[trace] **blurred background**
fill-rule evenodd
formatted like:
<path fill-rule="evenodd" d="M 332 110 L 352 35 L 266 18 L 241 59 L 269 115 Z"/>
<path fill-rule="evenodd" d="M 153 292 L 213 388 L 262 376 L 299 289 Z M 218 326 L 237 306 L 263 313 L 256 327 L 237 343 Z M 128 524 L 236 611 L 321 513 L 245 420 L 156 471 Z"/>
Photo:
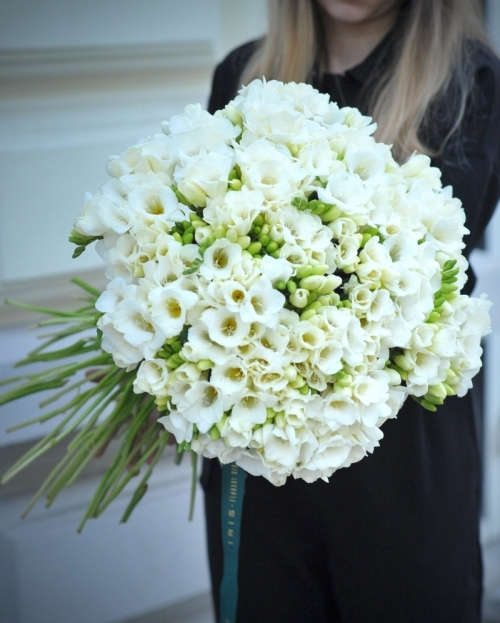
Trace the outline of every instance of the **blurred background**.
<path fill-rule="evenodd" d="M 213 67 L 234 47 L 265 32 L 265 0 L 143 0 L 139 3 L 132 0 L 1 0 L 0 5 L 0 309 L 0 380 L 13 375 L 12 364 L 36 345 L 36 336 L 28 328 L 34 317 L 2 303 L 6 297 L 40 305 L 70 307 L 78 293 L 68 280 L 75 274 L 97 287 L 104 287 L 101 260 L 92 249 L 75 261 L 67 238 L 73 222 L 83 207 L 83 194 L 106 180 L 105 161 L 110 154 L 120 153 L 139 138 L 160 131 L 160 122 L 192 102 L 207 103 Z M 212 620 L 202 514 L 202 493 L 198 493 L 194 521 L 187 522 L 190 466 L 175 467 L 169 451 L 156 472 L 149 491 L 126 525 L 118 523 L 128 498 L 126 493 L 96 522 L 91 521 L 80 536 L 75 530 L 108 459 L 101 458 L 47 511 L 41 502 L 24 521 L 18 517 L 62 451 L 56 450 L 0 490 L 0 623 L 207 623 Z M 500 621 L 500 353 L 500 210 L 487 231 L 485 248 L 472 259 L 480 278 L 475 293 L 486 292 L 497 304 L 493 312 L 494 331 L 486 340 L 484 383 L 484 438 L 485 474 L 482 535 L 486 566 L 485 622 Z M 2 408 L 0 415 L 0 469 L 1 473 L 48 429 L 39 424 L 7 435 L 4 429 L 36 413 L 37 399 L 26 399 Z M 500 0 L 486 0 L 488 26 L 494 44 L 500 51 Z"/>

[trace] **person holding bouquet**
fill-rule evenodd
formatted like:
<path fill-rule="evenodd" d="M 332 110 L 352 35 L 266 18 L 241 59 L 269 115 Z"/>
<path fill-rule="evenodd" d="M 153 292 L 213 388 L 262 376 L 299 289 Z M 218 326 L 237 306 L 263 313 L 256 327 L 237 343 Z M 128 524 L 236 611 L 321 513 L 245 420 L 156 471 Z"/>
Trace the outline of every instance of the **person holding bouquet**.
<path fill-rule="evenodd" d="M 287 622 L 403 623 L 480 623 L 482 577 L 479 529 L 481 502 L 481 418 L 471 392 L 463 398 L 450 397 L 434 414 L 408 399 L 398 417 L 384 424 L 384 443 L 372 456 L 337 472 L 327 481 L 309 483 L 291 478 L 279 488 L 264 478 L 248 475 L 243 505 L 238 582 L 237 623 Z M 264 38 L 235 49 L 215 70 L 209 106 L 210 113 L 224 107 L 242 86 L 256 77 L 310 83 L 342 106 L 357 107 L 377 123 L 376 139 L 393 145 L 393 154 L 402 163 L 415 151 L 428 155 L 441 171 L 443 186 L 451 185 L 466 212 L 466 256 L 478 246 L 500 195 L 500 63 L 488 44 L 482 27 L 479 0 L 269 0 L 269 28 Z M 219 589 L 223 572 L 220 511 L 221 501 L 221 469 L 217 459 L 204 460 L 202 479 L 205 495 L 209 553 L 215 607 L 219 612 Z M 464 293 L 472 292 L 475 277 L 470 270 Z"/>

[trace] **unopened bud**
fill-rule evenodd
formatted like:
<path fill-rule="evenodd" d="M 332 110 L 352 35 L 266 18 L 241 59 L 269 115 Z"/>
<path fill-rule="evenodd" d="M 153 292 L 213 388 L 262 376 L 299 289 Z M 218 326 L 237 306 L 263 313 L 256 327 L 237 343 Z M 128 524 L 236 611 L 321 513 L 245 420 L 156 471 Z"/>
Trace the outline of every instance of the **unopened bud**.
<path fill-rule="evenodd" d="M 291 294 L 289 299 L 291 304 L 298 308 L 303 308 L 307 306 L 309 293 L 306 289 L 298 288 L 295 292 Z"/>

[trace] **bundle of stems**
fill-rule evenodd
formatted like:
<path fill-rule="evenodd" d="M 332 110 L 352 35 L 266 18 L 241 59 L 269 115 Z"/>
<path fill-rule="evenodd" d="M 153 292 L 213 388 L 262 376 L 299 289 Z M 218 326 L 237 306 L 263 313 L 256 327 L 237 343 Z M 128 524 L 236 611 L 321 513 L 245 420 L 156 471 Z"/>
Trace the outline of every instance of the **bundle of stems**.
<path fill-rule="evenodd" d="M 110 355 L 101 349 L 101 336 L 96 325 L 99 316 L 94 305 L 101 292 L 75 277 L 72 281 L 85 292 L 84 305 L 71 312 L 45 308 L 8 300 L 7 303 L 50 316 L 37 323 L 38 327 L 61 327 L 40 336 L 44 341 L 25 358 L 17 363 L 16 367 L 42 362 L 58 362 L 52 367 L 2 381 L 2 385 L 13 383 L 14 387 L 0 396 L 0 406 L 28 395 L 49 390 L 57 390 L 39 404 L 42 408 L 57 402 L 55 408 L 8 429 L 12 431 L 37 423 L 56 419 L 53 429 L 30 449 L 3 475 L 1 482 L 5 483 L 56 445 L 72 434 L 65 456 L 51 471 L 22 514 L 24 518 L 40 497 L 45 496 L 49 508 L 62 489 L 73 484 L 90 461 L 101 453 L 115 437 L 121 440 L 118 449 L 97 488 L 78 527 L 80 533 L 89 518 L 97 518 L 122 491 L 132 478 L 145 469 L 120 520 L 125 523 L 147 490 L 147 483 L 169 440 L 170 433 L 156 421 L 154 398 L 146 394 L 137 394 L 132 390 L 136 372 L 117 367 Z M 197 473 L 197 455 L 191 452 L 193 470 L 191 488 L 190 519 L 193 512 Z M 59 342 L 73 337 L 77 338 L 72 344 L 58 349 L 53 347 Z M 179 447 L 175 462 L 180 462 L 184 450 Z"/>

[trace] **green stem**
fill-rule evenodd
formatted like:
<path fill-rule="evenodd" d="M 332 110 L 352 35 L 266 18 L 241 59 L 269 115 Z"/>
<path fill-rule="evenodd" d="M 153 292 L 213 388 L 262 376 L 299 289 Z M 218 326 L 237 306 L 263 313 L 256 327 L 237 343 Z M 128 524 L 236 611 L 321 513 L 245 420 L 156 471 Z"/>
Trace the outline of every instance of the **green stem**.
<path fill-rule="evenodd" d="M 78 286 L 97 298 L 101 295 L 101 291 L 100 291 L 95 288 L 94 288 L 87 283 L 80 279 L 76 277 L 71 279 L 71 282 Z"/>
<path fill-rule="evenodd" d="M 136 489 L 133 496 L 120 521 L 123 523 L 127 522 L 132 512 L 147 490 L 147 482 L 151 475 L 167 444 L 169 435 L 164 435 L 162 432 L 162 438 L 158 440 L 157 450 L 148 470 Z"/>
<path fill-rule="evenodd" d="M 191 461 L 192 469 L 191 488 L 190 498 L 189 515 L 189 521 L 192 521 L 194 513 L 195 500 L 197 487 L 197 472 L 198 458 L 198 454 L 191 450 Z"/>

